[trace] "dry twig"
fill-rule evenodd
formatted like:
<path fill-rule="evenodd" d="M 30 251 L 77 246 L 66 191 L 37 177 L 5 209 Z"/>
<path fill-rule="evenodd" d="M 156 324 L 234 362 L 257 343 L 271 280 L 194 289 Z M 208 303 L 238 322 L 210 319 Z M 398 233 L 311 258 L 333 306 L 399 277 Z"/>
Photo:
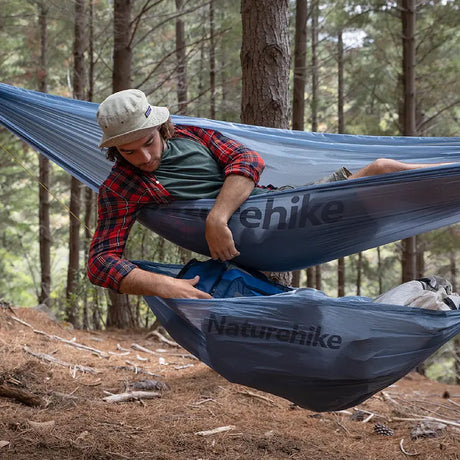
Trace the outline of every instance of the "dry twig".
<path fill-rule="evenodd" d="M 228 426 L 224 426 L 220 427 L 210 430 L 196 432 L 195 435 L 202 436 L 207 436 L 232 430 L 236 428 L 234 425 L 230 425 Z"/>
<path fill-rule="evenodd" d="M 163 335 L 159 332 L 155 330 L 156 331 L 151 331 L 149 334 L 149 336 L 155 336 L 162 342 L 174 347 L 179 347 L 179 345 L 174 341 L 168 339 Z"/>
<path fill-rule="evenodd" d="M 274 401 L 267 397 L 262 395 L 257 394 L 247 390 L 239 390 L 241 391 L 237 391 L 237 393 L 252 397 L 262 400 L 272 405 L 279 407 Z"/>
<path fill-rule="evenodd" d="M 70 368 L 71 370 L 91 373 L 92 374 L 100 373 L 101 372 L 91 367 L 84 366 L 71 364 L 60 360 L 50 355 L 34 352 L 24 345 L 23 350 L 32 356 L 45 361 L 58 365 Z"/>
<path fill-rule="evenodd" d="M 114 394 L 103 398 L 103 400 L 109 403 L 117 403 L 122 402 L 139 400 L 146 399 L 152 399 L 161 397 L 161 393 L 153 391 L 132 391 L 118 394 Z"/>

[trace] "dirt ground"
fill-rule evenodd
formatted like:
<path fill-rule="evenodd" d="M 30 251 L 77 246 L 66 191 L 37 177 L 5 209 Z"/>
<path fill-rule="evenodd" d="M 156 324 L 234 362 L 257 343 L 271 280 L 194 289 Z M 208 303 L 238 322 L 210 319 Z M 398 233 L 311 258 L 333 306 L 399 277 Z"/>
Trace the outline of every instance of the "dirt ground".
<path fill-rule="evenodd" d="M 413 373 L 357 407 L 342 412 L 317 414 L 297 407 L 278 397 L 228 382 L 184 351 L 144 332 L 118 331 L 92 332 L 71 330 L 52 320 L 44 313 L 31 309 L 0 307 L 0 459 L 28 460 L 81 459 L 154 459 L 160 460 L 203 459 L 401 459 L 407 457 L 422 459 L 460 459 L 460 387 L 433 382 Z M 104 401 L 107 396 L 136 391 L 136 384 L 144 391 L 154 392 L 153 399 L 143 397 L 121 402 Z M 374 432 L 376 423 L 384 425 L 394 432 L 390 437 Z M 205 433 L 220 428 L 221 432 Z"/>

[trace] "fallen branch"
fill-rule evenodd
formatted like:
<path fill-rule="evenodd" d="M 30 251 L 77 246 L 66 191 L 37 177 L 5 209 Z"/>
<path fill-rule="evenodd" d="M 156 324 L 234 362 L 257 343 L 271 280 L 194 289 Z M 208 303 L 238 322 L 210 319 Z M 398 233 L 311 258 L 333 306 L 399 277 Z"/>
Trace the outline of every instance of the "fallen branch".
<path fill-rule="evenodd" d="M 401 439 L 401 440 L 399 444 L 401 450 L 405 455 L 410 456 L 416 456 L 421 454 L 414 452 L 416 453 L 410 453 L 405 450 L 403 445 L 404 439 Z"/>
<path fill-rule="evenodd" d="M 392 420 L 399 421 L 425 421 L 429 420 L 430 421 L 434 421 L 453 426 L 458 427 L 460 427 L 460 423 L 455 422 L 442 419 L 429 416 L 424 416 L 422 417 L 406 418 L 396 417 L 392 417 Z"/>
<path fill-rule="evenodd" d="M 159 332 L 155 330 L 147 334 L 150 336 L 155 336 L 162 342 L 174 347 L 179 347 L 179 345 L 174 341 L 168 339 Z"/>
<path fill-rule="evenodd" d="M 232 430 L 236 428 L 235 426 L 231 425 L 227 426 L 224 426 L 216 428 L 212 430 L 202 431 L 196 432 L 195 435 L 202 436 L 207 436 Z"/>
<path fill-rule="evenodd" d="M 52 356 L 46 354 L 38 353 L 31 351 L 26 345 L 23 348 L 24 351 L 32 356 L 45 361 L 61 366 L 70 368 L 71 370 L 85 372 L 89 373 L 94 374 L 100 373 L 101 372 L 91 367 L 76 365 L 62 361 Z"/>
<path fill-rule="evenodd" d="M 16 317 L 10 316 L 10 318 L 19 323 L 23 325 L 32 329 L 33 330 L 34 328 L 28 323 Z"/>
<path fill-rule="evenodd" d="M 156 352 L 144 347 L 139 345 L 135 343 L 134 343 L 130 346 L 135 350 L 140 351 L 158 356 L 158 355 Z"/>
<path fill-rule="evenodd" d="M 71 340 L 68 340 L 55 335 L 51 335 L 45 332 L 38 330 L 33 329 L 33 332 L 38 334 L 43 335 L 52 340 L 57 340 L 79 349 L 92 352 L 101 357 L 105 358 L 109 358 L 109 354 L 98 349 L 80 344 Z"/>
<path fill-rule="evenodd" d="M 237 391 L 237 393 L 252 397 L 263 400 L 264 401 L 270 404 L 278 407 L 278 406 L 274 401 L 269 398 L 265 396 L 260 395 L 247 390 L 239 390 L 241 391 Z"/>
<path fill-rule="evenodd" d="M 42 398 L 30 392 L 20 388 L 15 388 L 3 383 L 0 386 L 0 396 L 16 400 L 28 406 L 36 407 L 42 405 L 44 402 Z"/>
<path fill-rule="evenodd" d="M 147 399 L 152 399 L 161 397 L 161 393 L 152 391 L 131 391 L 127 392 L 118 394 L 114 394 L 103 398 L 103 400 L 109 403 L 116 403 L 136 400 Z"/>

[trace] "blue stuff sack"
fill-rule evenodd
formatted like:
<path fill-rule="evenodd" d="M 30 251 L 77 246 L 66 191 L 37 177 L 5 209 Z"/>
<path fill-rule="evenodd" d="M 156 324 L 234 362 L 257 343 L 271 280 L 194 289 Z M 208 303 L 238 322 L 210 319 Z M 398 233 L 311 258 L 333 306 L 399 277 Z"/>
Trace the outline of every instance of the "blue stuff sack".
<path fill-rule="evenodd" d="M 259 296 L 264 296 L 277 294 L 294 290 L 272 281 L 267 278 L 263 273 L 253 270 L 247 268 L 232 262 L 223 262 L 212 260 L 201 262 L 195 259 L 191 259 L 182 269 L 177 276 L 177 278 L 191 279 L 197 275 L 201 278 L 195 287 L 210 294 L 215 298 L 225 298 Z"/>

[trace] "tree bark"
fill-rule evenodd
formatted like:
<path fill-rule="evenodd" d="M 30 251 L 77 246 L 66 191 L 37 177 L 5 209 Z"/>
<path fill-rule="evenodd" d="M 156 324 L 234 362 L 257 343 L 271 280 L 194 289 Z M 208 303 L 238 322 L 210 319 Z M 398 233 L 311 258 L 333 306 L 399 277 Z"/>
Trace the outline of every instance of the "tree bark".
<path fill-rule="evenodd" d="M 311 97 L 311 128 L 313 132 L 318 131 L 318 61 L 317 52 L 318 40 L 319 0 L 312 0 L 311 5 L 311 76 L 312 80 Z"/>
<path fill-rule="evenodd" d="M 344 58 L 343 39 L 342 30 L 339 30 L 338 34 L 337 51 L 338 89 L 338 133 L 342 135 L 345 131 L 344 108 Z M 345 294 L 345 279 L 346 275 L 345 270 L 345 259 L 342 257 L 338 259 L 337 270 L 337 293 L 338 297 L 343 297 Z"/>
<path fill-rule="evenodd" d="M 307 0 L 296 0 L 296 7 L 295 37 L 294 54 L 293 102 L 292 129 L 304 131 L 305 121 L 305 97 L 306 75 L 307 36 L 307 21 L 308 17 Z M 300 286 L 300 271 L 293 272 L 293 286 Z"/>
<path fill-rule="evenodd" d="M 361 295 L 362 272 L 362 252 L 359 252 L 357 256 L 356 271 L 357 275 L 356 278 L 356 295 L 359 296 Z"/>
<path fill-rule="evenodd" d="M 178 15 L 176 19 L 176 57 L 177 65 L 176 63 L 177 87 L 178 109 L 178 113 L 184 115 L 187 111 L 187 72 L 186 53 L 185 30 L 185 25 L 180 15 L 183 15 L 183 0 L 176 0 L 176 11 Z"/>
<path fill-rule="evenodd" d="M 289 7 L 288 0 L 242 0 L 241 4 L 242 24 L 242 48 L 241 53 L 242 75 L 242 94 L 241 121 L 247 124 L 288 129 L 289 125 L 289 71 L 290 57 L 289 34 Z M 292 272 L 270 273 L 271 278 L 283 284 L 288 285 L 292 283 Z"/>
<path fill-rule="evenodd" d="M 241 119 L 243 123 L 270 127 L 289 128 L 289 65 L 290 59 L 289 36 L 289 9 L 287 0 L 242 0 L 241 4 L 242 22 L 242 49 L 241 54 L 242 76 L 242 96 Z"/>
<path fill-rule="evenodd" d="M 48 158 L 39 153 L 39 237 L 41 280 L 41 285 L 38 303 L 50 306 L 51 274 L 51 251 L 50 208 L 49 192 L 50 182 L 50 162 Z M 41 1 L 37 4 L 39 15 L 40 43 L 40 54 L 39 91 L 47 93 L 48 58 L 47 54 L 48 42 L 48 33 L 47 22 L 48 8 L 45 1 Z"/>
<path fill-rule="evenodd" d="M 115 92 L 131 88 L 132 68 L 132 35 L 131 24 L 132 8 L 134 0 L 114 0 L 114 20 L 113 24 L 114 32 L 113 69 L 112 80 L 112 89 Z"/>
<path fill-rule="evenodd" d="M 113 92 L 129 89 L 131 88 L 132 72 L 132 48 L 133 32 L 131 23 L 132 21 L 132 8 L 134 0 L 114 0 L 114 14 L 113 29 L 114 37 L 112 86 Z M 108 307 L 106 323 L 107 327 L 124 328 L 124 327 L 133 326 L 131 307 L 128 295 L 124 294 L 117 294 L 115 291 L 109 290 L 110 303 Z"/>
<path fill-rule="evenodd" d="M 399 4 L 401 12 L 402 32 L 402 45 L 403 53 L 402 61 L 403 101 L 402 127 L 404 136 L 416 136 L 416 94 L 415 83 L 416 61 L 416 46 L 415 41 L 416 19 L 416 0 L 399 0 Z M 416 237 L 411 237 L 402 241 L 402 283 L 406 282 L 416 278 Z"/>
<path fill-rule="evenodd" d="M 81 193 L 82 184 L 72 176 L 70 185 L 69 228 L 69 261 L 67 277 L 66 298 L 66 320 L 78 328 L 78 307 L 77 296 L 79 265 L 80 239 L 80 227 Z M 74 61 L 73 94 L 74 98 L 81 99 L 85 99 L 85 92 L 86 72 L 84 58 L 84 52 L 86 47 L 85 0 L 75 0 L 74 35 L 73 53 Z"/>
<path fill-rule="evenodd" d="M 210 88 L 211 95 L 210 98 L 210 118 L 215 120 L 216 116 L 216 63 L 215 50 L 216 46 L 215 29 L 215 4 L 214 0 L 210 0 L 209 9 L 210 42 L 209 57 L 209 66 Z"/>
<path fill-rule="evenodd" d="M 319 10 L 319 0 L 312 0 L 311 3 L 311 76 L 312 80 L 311 101 L 311 129 L 314 133 L 318 131 L 318 86 L 319 88 L 318 79 L 318 62 L 317 51 L 319 30 L 318 32 Z M 316 289 L 321 289 L 321 266 L 314 266 L 315 285 Z"/>

